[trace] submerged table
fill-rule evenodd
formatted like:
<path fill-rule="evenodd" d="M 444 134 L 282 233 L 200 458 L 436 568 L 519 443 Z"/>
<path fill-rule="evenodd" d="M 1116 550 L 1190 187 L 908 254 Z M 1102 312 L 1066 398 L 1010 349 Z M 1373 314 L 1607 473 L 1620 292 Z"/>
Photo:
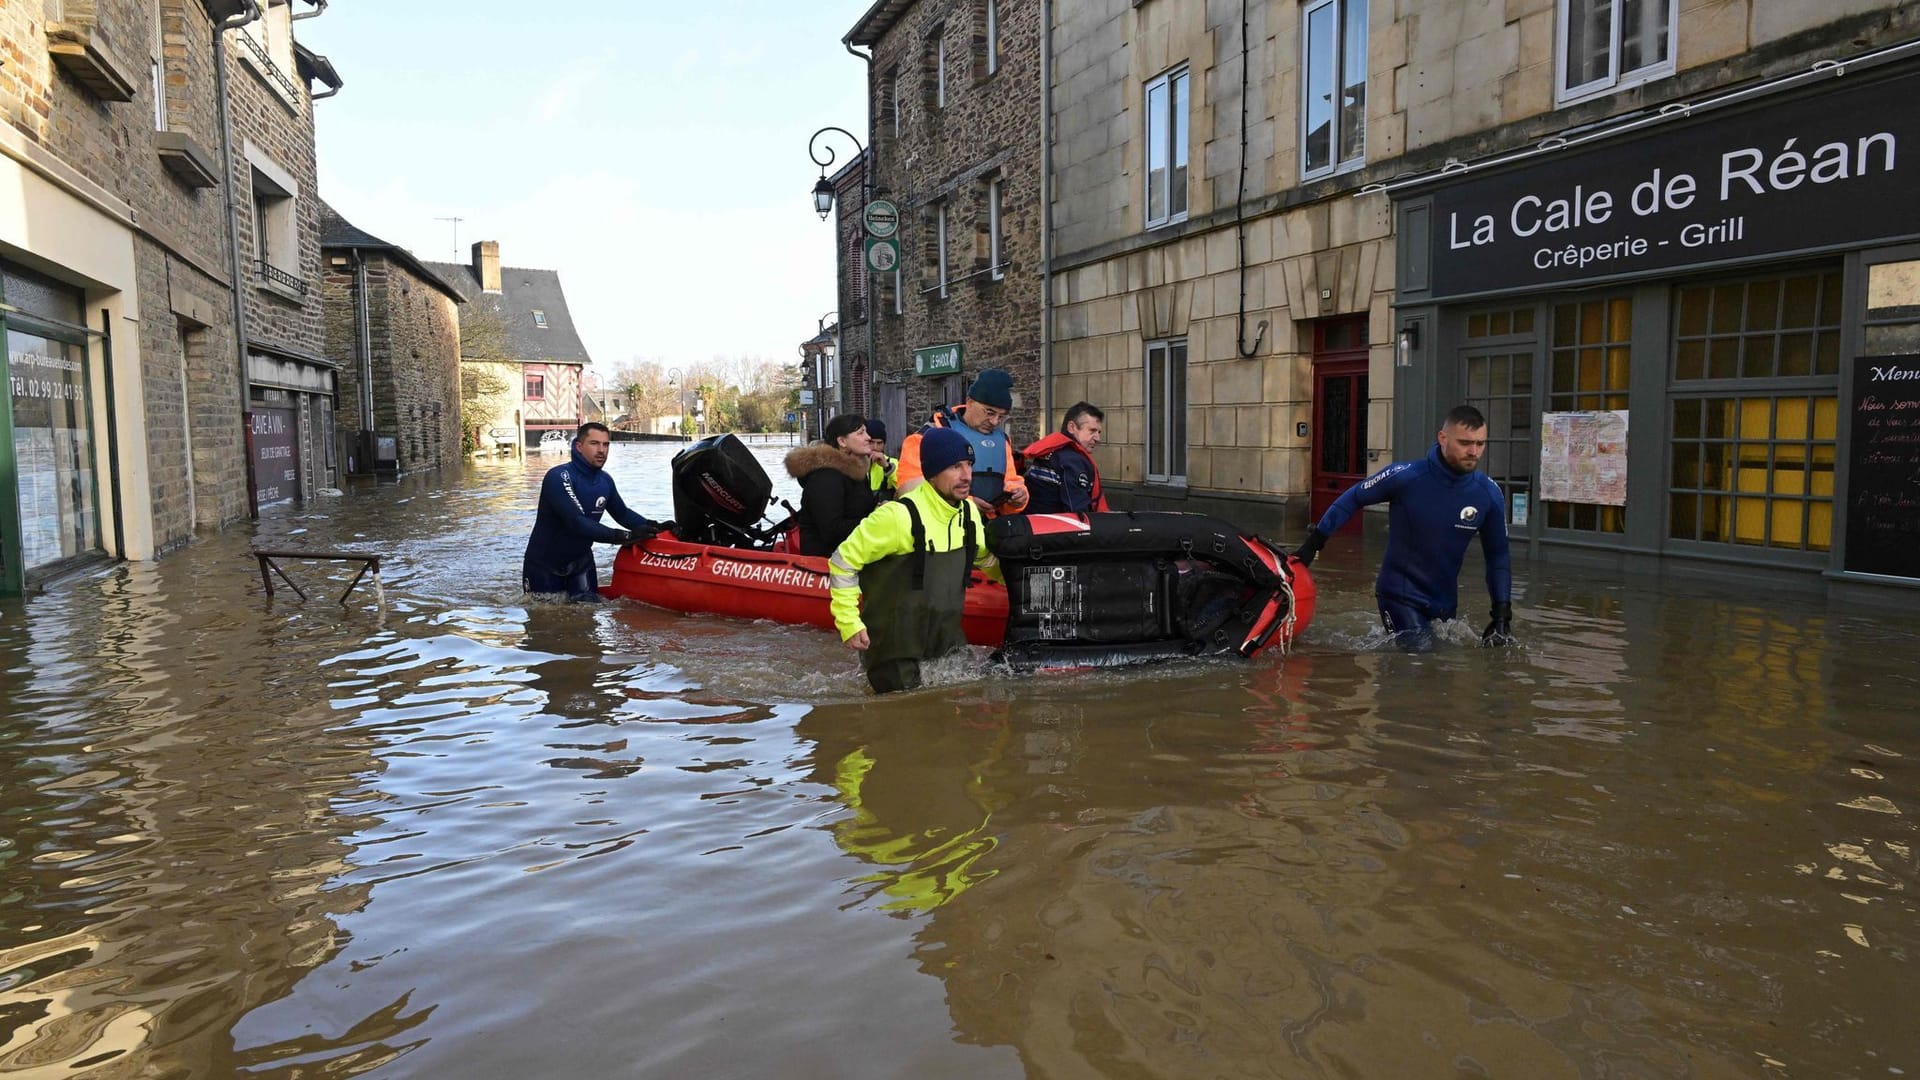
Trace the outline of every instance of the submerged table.
<path fill-rule="evenodd" d="M 360 569 L 337 601 L 344 605 L 348 597 L 370 572 L 377 603 L 384 605 L 384 591 L 379 577 L 380 555 L 370 553 L 346 551 L 307 551 L 256 549 L 250 552 L 258 561 L 261 576 L 266 594 L 271 597 L 275 590 L 271 574 L 278 574 L 284 583 L 304 600 L 309 597 L 274 560 L 281 559 L 356 561 L 361 563 Z"/>

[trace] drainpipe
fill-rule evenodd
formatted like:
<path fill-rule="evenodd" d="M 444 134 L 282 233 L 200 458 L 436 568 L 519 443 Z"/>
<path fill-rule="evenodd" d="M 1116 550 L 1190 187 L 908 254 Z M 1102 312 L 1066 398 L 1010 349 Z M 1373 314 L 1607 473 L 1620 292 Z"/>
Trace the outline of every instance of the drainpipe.
<path fill-rule="evenodd" d="M 365 252 L 357 247 L 353 252 L 355 283 L 355 349 L 361 387 L 360 415 L 363 439 L 371 437 L 374 429 L 373 378 L 371 358 L 370 317 L 370 306 L 368 298 L 368 279 Z"/>
<path fill-rule="evenodd" d="M 107 412 L 106 438 L 109 461 L 109 474 L 112 478 L 111 491 L 111 503 L 113 518 L 114 556 L 123 561 L 128 558 L 125 542 L 123 499 L 122 491 L 125 479 L 120 470 L 118 428 L 115 385 L 111 310 L 102 306 L 100 313 L 103 366 Z"/>
<path fill-rule="evenodd" d="M 306 0 L 313 5 L 313 10 L 291 15 L 291 20 L 295 21 L 317 17 L 323 13 L 327 6 L 328 0 Z"/>
<path fill-rule="evenodd" d="M 1240 358 L 1256 357 L 1268 323 L 1265 319 L 1258 323 L 1252 345 L 1248 345 L 1246 339 L 1247 308 L 1246 303 L 1246 285 L 1247 271 L 1244 211 L 1249 134 L 1248 109 L 1250 50 L 1247 0 L 1242 0 L 1241 24 L 1242 36 L 1241 120 L 1239 172 L 1235 211 L 1239 289 L 1236 348 Z"/>
<path fill-rule="evenodd" d="M 1041 30 L 1040 67 L 1041 100 L 1040 113 L 1041 169 L 1040 197 L 1041 203 L 1040 276 L 1042 324 L 1041 329 L 1041 415 L 1044 419 L 1040 429 L 1041 438 L 1049 434 L 1053 399 L 1052 391 L 1054 311 L 1051 301 L 1053 151 L 1051 109 L 1052 97 L 1051 78 L 1052 0 L 1041 0 L 1040 9 Z"/>
<path fill-rule="evenodd" d="M 229 246 L 231 288 L 238 376 L 239 406 L 245 455 L 244 466 L 247 494 L 247 517 L 257 519 L 257 491 L 251 443 L 250 383 L 248 371 L 246 317 L 243 289 L 245 281 L 238 234 L 234 218 L 237 202 L 236 174 L 224 35 L 227 31 L 239 28 L 262 15 L 257 0 L 241 0 L 243 7 L 240 12 L 215 26 L 213 43 L 217 106 L 225 165 L 224 185 Z"/>

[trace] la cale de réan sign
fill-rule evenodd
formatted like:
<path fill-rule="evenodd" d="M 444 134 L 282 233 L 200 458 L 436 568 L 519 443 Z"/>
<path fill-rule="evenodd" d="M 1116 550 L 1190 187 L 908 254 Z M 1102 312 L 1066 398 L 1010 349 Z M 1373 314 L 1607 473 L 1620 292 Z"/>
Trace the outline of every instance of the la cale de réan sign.
<path fill-rule="evenodd" d="M 1920 70 L 1887 79 L 1856 73 L 1833 80 L 1836 87 L 1791 101 L 1774 101 L 1734 114 L 1660 128 L 1650 134 L 1544 156 L 1537 163 L 1442 183 L 1431 190 L 1431 294 L 1433 299 L 1556 285 L 1693 265 L 1920 235 Z"/>

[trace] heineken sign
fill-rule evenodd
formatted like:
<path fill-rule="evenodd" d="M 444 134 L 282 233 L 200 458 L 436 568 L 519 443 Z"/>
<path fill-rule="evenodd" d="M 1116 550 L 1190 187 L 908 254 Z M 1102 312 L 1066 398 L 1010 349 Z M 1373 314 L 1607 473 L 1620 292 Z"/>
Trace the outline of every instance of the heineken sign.
<path fill-rule="evenodd" d="M 886 200 L 873 200 L 866 205 L 863 212 L 864 225 L 868 233 L 873 237 L 883 239 L 892 237 L 898 229 L 899 221 L 899 212 L 895 204 Z"/>
<path fill-rule="evenodd" d="M 935 376 L 956 374 L 960 372 L 962 363 L 962 346 L 957 342 L 913 350 L 914 374 L 918 376 Z"/>

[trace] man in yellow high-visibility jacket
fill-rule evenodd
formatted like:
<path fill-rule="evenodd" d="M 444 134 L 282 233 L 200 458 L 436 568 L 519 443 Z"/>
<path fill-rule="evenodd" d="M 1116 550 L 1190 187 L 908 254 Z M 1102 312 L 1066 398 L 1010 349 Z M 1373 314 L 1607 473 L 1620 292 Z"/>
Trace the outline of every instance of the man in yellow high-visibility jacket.
<path fill-rule="evenodd" d="M 998 577 L 998 563 L 988 549 L 978 513 L 967 496 L 972 477 L 972 447 L 962 435 L 944 428 L 928 432 L 919 447 L 925 481 L 867 516 L 830 556 L 830 603 L 835 622 L 845 645 L 858 652 L 870 683 L 879 694 L 920 686 L 920 661 L 938 658 L 966 646 L 962 618 L 970 567 L 977 565 Z"/>

